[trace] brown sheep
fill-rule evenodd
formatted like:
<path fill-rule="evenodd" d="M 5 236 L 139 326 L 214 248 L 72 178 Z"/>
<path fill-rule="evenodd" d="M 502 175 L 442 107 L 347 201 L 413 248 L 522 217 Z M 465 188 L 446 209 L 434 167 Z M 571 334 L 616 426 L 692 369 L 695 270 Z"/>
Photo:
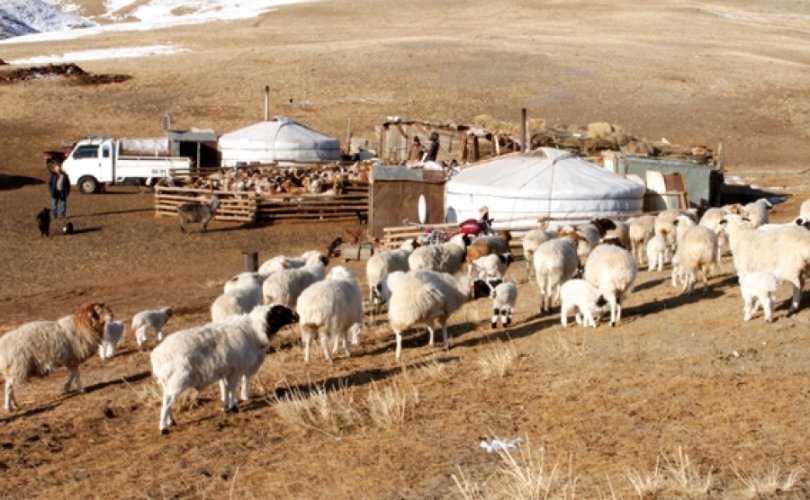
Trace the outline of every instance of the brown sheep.
<path fill-rule="evenodd" d="M 471 275 L 474 262 L 479 258 L 493 253 L 504 254 L 510 252 L 510 248 L 509 243 L 512 238 L 510 231 L 501 231 L 498 236 L 485 236 L 474 239 L 467 248 L 466 259 L 468 266 L 468 276 Z"/>

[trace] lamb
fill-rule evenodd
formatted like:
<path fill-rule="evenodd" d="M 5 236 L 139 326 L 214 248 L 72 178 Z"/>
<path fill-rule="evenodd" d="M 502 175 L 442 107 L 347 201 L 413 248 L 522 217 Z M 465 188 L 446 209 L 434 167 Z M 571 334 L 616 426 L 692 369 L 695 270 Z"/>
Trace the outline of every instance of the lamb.
<path fill-rule="evenodd" d="M 470 243 L 467 249 L 466 258 L 468 266 L 468 277 L 472 274 L 475 261 L 481 257 L 495 253 L 501 254 L 510 253 L 510 248 L 509 243 L 512 238 L 510 231 L 503 231 L 497 236 L 484 236 L 476 238 Z"/>
<path fill-rule="evenodd" d="M 101 359 L 104 360 L 115 356 L 117 347 L 125 332 L 126 324 L 122 321 L 110 321 L 105 324 L 105 326 L 102 337 L 102 341 L 99 347 L 99 354 Z"/>
<path fill-rule="evenodd" d="M 298 298 L 307 287 L 318 281 L 324 279 L 325 273 L 326 258 L 319 253 L 311 254 L 303 268 L 294 268 L 270 274 L 261 286 L 265 304 L 280 304 L 294 309 Z"/>
<path fill-rule="evenodd" d="M 478 279 L 473 284 L 473 297 L 478 298 L 484 296 L 488 296 L 492 301 L 492 306 L 493 314 L 491 320 L 491 328 L 497 328 L 499 315 L 503 327 L 511 326 L 512 316 L 516 304 L 518 293 L 518 289 L 516 283 L 501 281 L 500 279 L 488 280 L 482 280 Z"/>
<path fill-rule="evenodd" d="M 643 262 L 648 242 L 655 234 L 655 223 L 656 217 L 649 215 L 643 215 L 630 220 L 628 230 L 632 253 L 639 263 Z"/>
<path fill-rule="evenodd" d="M 756 228 L 769 222 L 768 210 L 773 207 L 772 203 L 766 198 L 760 198 L 754 202 L 746 204 L 743 208 L 746 216 L 751 222 L 752 227 Z"/>
<path fill-rule="evenodd" d="M 294 269 L 304 267 L 309 259 L 313 256 L 321 257 L 324 265 L 328 265 L 329 261 L 319 250 L 310 250 L 304 252 L 298 257 L 277 256 L 266 261 L 258 268 L 258 273 L 266 276 L 276 272 L 288 269 Z"/>
<path fill-rule="evenodd" d="M 113 319 L 113 312 L 104 303 L 89 303 L 80 306 L 75 313 L 55 321 L 35 321 L 24 324 L 0 337 L 0 371 L 5 381 L 5 408 L 9 413 L 18 407 L 14 394 L 15 386 L 24 383 L 33 375 L 44 376 L 57 367 L 64 366 L 71 370 L 63 391 L 68 392 L 74 379 L 78 393 L 84 393 L 84 388 L 80 380 L 79 365 L 95 353 L 102 341 L 105 325 Z"/>
<path fill-rule="evenodd" d="M 646 251 L 647 257 L 648 270 L 653 272 L 657 267 L 657 271 L 662 271 L 665 263 L 669 258 L 669 248 L 666 239 L 660 235 L 654 235 L 647 243 Z"/>
<path fill-rule="evenodd" d="M 591 252 L 585 265 L 584 278 L 598 289 L 601 294 L 610 305 L 611 311 L 610 326 L 616 326 L 621 319 L 621 303 L 632 291 L 637 272 L 637 264 L 630 252 L 620 247 L 612 245 L 599 245 Z"/>
<path fill-rule="evenodd" d="M 418 270 L 405 273 L 399 271 L 389 274 L 383 282 L 379 284 L 381 298 L 389 303 L 389 323 L 396 337 L 396 361 L 400 362 L 402 345 L 402 331 L 413 326 L 423 324 L 427 326 L 429 333 L 429 345 L 433 345 L 434 337 L 434 323 L 437 318 L 442 328 L 444 345 L 447 350 L 450 346 L 446 323 L 450 315 L 464 305 L 471 294 L 471 280 L 466 277 L 456 277 L 450 274 L 426 270 Z"/>
<path fill-rule="evenodd" d="M 207 231 L 207 226 L 211 219 L 213 219 L 220 204 L 220 198 L 215 194 L 209 203 L 200 203 L 196 202 L 190 203 L 184 203 L 177 206 L 177 211 L 180 221 L 180 228 L 185 234 L 188 223 L 200 223 L 200 232 L 203 233 Z"/>
<path fill-rule="evenodd" d="M 560 291 L 561 303 L 560 319 L 563 327 L 567 327 L 568 321 L 568 315 L 573 311 L 577 324 L 596 328 L 598 319 L 601 315 L 601 311 L 606 302 L 599 290 L 594 285 L 583 279 L 572 279 L 563 284 Z M 593 318 L 596 313 L 596 319 Z"/>
<path fill-rule="evenodd" d="M 669 246 L 673 251 L 677 251 L 676 231 L 674 223 L 678 216 L 682 214 L 682 211 L 678 209 L 668 209 L 659 213 L 656 217 L 654 223 L 654 234 L 662 236 L 666 239 Z"/>
<path fill-rule="evenodd" d="M 682 285 L 682 291 L 685 291 L 688 283 L 688 277 L 687 275 L 681 266 L 678 255 L 677 254 L 672 256 L 671 262 L 672 270 L 671 275 L 671 279 L 672 287 L 675 288 L 680 285 Z"/>
<path fill-rule="evenodd" d="M 509 264 L 514 261 L 511 253 L 506 253 L 502 254 L 494 253 L 479 258 L 473 262 L 473 266 L 476 270 L 478 279 L 503 279 L 507 271 Z"/>
<path fill-rule="evenodd" d="M 572 278 L 578 269 L 577 246 L 574 240 L 569 237 L 563 237 L 561 232 L 561 237 L 541 244 L 536 250 L 533 257 L 534 261 L 535 278 L 540 290 L 541 302 L 541 312 L 549 311 L 555 299 L 559 299 L 560 288 L 563 283 Z"/>
<path fill-rule="evenodd" d="M 774 274 L 768 271 L 756 271 L 752 272 L 742 273 L 739 278 L 744 305 L 744 321 L 749 321 L 756 312 L 760 305 L 763 309 L 765 321 L 769 323 L 772 322 L 775 302 L 775 294 L 781 281 Z"/>
<path fill-rule="evenodd" d="M 408 258 L 409 269 L 413 271 L 418 270 L 429 270 L 451 274 L 456 274 L 461 268 L 465 260 L 467 248 L 471 241 L 469 236 L 465 234 L 456 234 L 447 242 L 435 245 L 426 245 L 415 249 Z"/>
<path fill-rule="evenodd" d="M 529 279 L 533 265 L 533 255 L 537 247 L 544 242 L 557 237 L 557 232 L 543 228 L 537 228 L 526 232 L 522 240 L 523 254 L 526 264 L 526 278 Z"/>
<path fill-rule="evenodd" d="M 195 327 L 175 333 L 153 350 L 150 357 L 153 376 L 157 379 L 163 390 L 159 429 L 164 435 L 174 422 L 171 412 L 171 407 L 178 396 L 190 386 L 199 389 L 221 380 L 223 409 L 227 412 L 237 411 L 235 389 L 240 378 L 255 374 L 265 359 L 268 347 L 275 334 L 284 326 L 298 321 L 298 315 L 287 307 L 275 304 L 256 307 L 251 313 L 230 318 L 226 321 Z"/>
<path fill-rule="evenodd" d="M 173 312 L 169 306 L 158 310 L 148 310 L 142 311 L 134 315 L 132 319 L 131 328 L 135 333 L 138 349 L 140 349 L 147 339 L 147 330 L 151 327 L 155 332 L 157 342 L 161 342 L 163 338 L 162 330 L 165 325 L 172 316 Z"/>
<path fill-rule="evenodd" d="M 362 296 L 360 287 L 351 271 L 343 266 L 334 267 L 323 281 L 319 281 L 308 288 L 299 296 L 298 304 L 299 324 L 303 341 L 305 363 L 309 363 L 311 342 L 316 335 L 319 337 L 324 356 L 331 364 L 332 354 L 337 351 L 338 343 L 342 338 L 345 354 L 350 357 L 348 331 L 352 331 L 351 343 L 356 346 L 359 341 L 359 333 L 363 319 Z M 331 353 L 327 345 L 330 335 L 335 342 Z"/>
<path fill-rule="evenodd" d="M 747 227 L 742 217 L 730 213 L 726 218 L 726 230 L 728 234 L 734 265 L 738 276 L 745 272 L 762 271 L 772 271 L 778 279 L 791 283 L 793 290 L 793 294 L 789 314 L 797 312 L 799 308 L 801 292 L 805 278 L 810 271 L 810 231 L 798 226 L 774 229 L 769 231 L 760 231 Z"/>
<path fill-rule="evenodd" d="M 695 224 L 689 217 L 681 215 L 673 223 L 676 227 L 678 264 L 681 272 L 686 276 L 686 285 L 689 294 L 693 293 L 697 272 L 701 271 L 704 285 L 703 292 L 704 296 L 708 289 L 708 276 L 712 268 L 719 264 L 719 250 L 717 234 L 709 228 Z"/>
<path fill-rule="evenodd" d="M 372 305 L 376 306 L 380 303 L 380 299 L 377 293 L 377 288 L 376 284 L 383 280 L 388 273 L 395 271 L 408 271 L 409 267 L 408 258 L 415 249 L 421 246 L 415 239 L 409 239 L 402 243 L 399 249 L 395 250 L 380 252 L 373 255 L 367 260 L 366 267 L 366 272 L 367 282 L 369 286 L 369 300 Z"/>

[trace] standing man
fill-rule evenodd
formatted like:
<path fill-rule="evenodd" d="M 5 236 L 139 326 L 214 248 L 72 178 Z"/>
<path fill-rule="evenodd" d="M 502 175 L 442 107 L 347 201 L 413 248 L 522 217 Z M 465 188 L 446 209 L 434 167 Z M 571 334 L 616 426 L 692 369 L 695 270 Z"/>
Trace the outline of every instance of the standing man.
<path fill-rule="evenodd" d="M 437 158 L 440 146 L 439 141 L 439 134 L 435 131 L 430 134 L 431 143 L 426 155 L 425 161 L 437 161 Z"/>
<path fill-rule="evenodd" d="M 51 198 L 51 212 L 54 219 L 58 217 L 58 208 L 61 201 L 61 217 L 65 219 L 67 208 L 67 200 L 70 190 L 70 181 L 66 173 L 63 172 L 60 164 L 56 164 L 53 169 L 48 182 L 48 187 Z"/>

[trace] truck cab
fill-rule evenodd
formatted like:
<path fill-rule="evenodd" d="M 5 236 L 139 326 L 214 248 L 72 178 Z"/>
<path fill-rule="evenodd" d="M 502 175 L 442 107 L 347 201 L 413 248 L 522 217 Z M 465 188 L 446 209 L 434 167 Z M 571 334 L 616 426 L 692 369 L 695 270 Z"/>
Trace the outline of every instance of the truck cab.
<path fill-rule="evenodd" d="M 76 144 L 63 163 L 63 169 L 67 174 L 73 184 L 84 194 L 94 193 L 99 191 L 102 183 L 114 181 L 110 176 L 112 172 L 113 152 L 114 141 L 110 138 L 98 137 L 91 137 L 82 140 Z"/>

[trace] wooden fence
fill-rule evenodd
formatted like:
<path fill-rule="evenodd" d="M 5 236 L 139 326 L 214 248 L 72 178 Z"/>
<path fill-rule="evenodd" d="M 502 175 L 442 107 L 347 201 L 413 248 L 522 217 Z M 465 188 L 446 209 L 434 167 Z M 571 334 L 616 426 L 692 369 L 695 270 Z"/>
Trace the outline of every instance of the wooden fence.
<path fill-rule="evenodd" d="M 497 220 L 493 224 L 493 230 L 497 231 L 504 230 L 509 230 L 513 237 L 509 244 L 511 249 L 522 249 L 522 237 L 527 231 L 544 226 L 546 224 L 556 225 L 575 224 L 587 222 L 580 217 L 576 218 L 554 218 L 550 219 L 537 217 L 521 218 Z M 425 235 L 426 228 L 447 233 L 451 237 L 459 232 L 459 223 L 444 223 L 438 224 L 413 225 L 383 228 L 384 236 L 382 243 L 385 249 L 397 249 L 405 240 L 413 238 L 419 238 Z M 636 216 L 643 215 L 642 213 L 633 213 L 615 217 L 611 219 L 621 220 Z M 655 215 L 654 211 L 647 214 Z"/>
<path fill-rule="evenodd" d="M 214 220 L 247 223 L 255 221 L 272 223 L 286 221 L 331 221 L 367 219 L 368 213 L 368 185 L 358 185 L 347 188 L 344 194 L 334 196 L 314 195 L 288 195 L 257 196 L 255 192 L 221 191 L 183 187 L 170 187 L 156 186 L 155 191 L 155 206 L 156 216 L 177 216 L 176 207 L 182 203 L 195 202 L 208 203 L 214 194 L 220 197 L 220 205 Z"/>

